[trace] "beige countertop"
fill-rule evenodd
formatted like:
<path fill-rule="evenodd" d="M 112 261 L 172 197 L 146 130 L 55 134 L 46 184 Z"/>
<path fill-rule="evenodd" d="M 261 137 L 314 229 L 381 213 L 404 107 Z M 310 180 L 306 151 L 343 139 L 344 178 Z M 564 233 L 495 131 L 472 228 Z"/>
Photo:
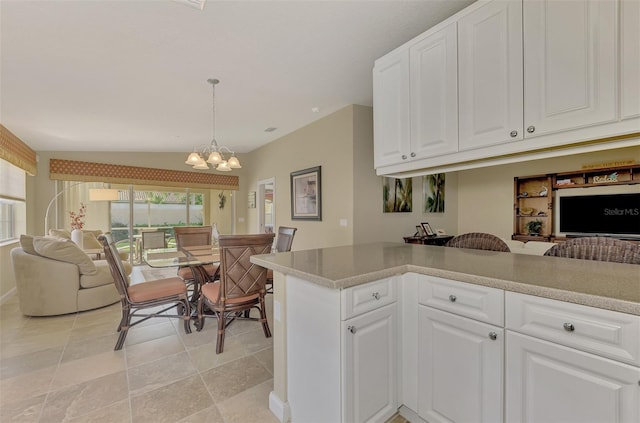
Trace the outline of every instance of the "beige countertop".
<path fill-rule="evenodd" d="M 330 288 L 341 289 L 408 272 L 435 276 L 507 290 L 632 314 L 640 315 L 640 266 L 636 265 L 486 251 L 399 243 L 375 243 L 369 244 L 336 247 L 252 256 L 251 261 L 262 266 Z"/>

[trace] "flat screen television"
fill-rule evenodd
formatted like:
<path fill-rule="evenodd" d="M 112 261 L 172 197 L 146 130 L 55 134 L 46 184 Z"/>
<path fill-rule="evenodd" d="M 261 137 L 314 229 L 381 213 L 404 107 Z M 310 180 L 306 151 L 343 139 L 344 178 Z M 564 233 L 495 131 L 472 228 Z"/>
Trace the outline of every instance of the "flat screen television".
<path fill-rule="evenodd" d="M 617 185 L 611 186 L 558 189 L 556 193 L 555 226 L 555 234 L 559 237 L 586 236 L 608 236 L 623 239 L 640 239 L 640 185 Z"/>

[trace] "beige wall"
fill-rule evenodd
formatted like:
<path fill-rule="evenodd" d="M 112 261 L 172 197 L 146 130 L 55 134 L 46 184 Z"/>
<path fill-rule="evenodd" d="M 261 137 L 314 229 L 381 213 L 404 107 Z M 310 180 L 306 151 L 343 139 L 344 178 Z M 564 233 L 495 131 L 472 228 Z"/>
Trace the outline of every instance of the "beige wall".
<path fill-rule="evenodd" d="M 627 148 L 561 157 L 464 171 L 458 172 L 458 233 L 463 233 L 479 231 L 491 233 L 504 238 L 510 238 L 513 231 L 513 177 L 518 176 L 523 176 L 579 170 L 583 165 L 624 160 L 634 160 L 640 163 L 640 146 Z"/>

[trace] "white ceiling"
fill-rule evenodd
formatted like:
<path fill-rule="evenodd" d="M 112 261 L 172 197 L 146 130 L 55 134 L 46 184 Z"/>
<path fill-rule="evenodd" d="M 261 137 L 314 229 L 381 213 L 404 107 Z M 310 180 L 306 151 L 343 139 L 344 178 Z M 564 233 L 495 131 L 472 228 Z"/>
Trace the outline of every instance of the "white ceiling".
<path fill-rule="evenodd" d="M 198 145 L 210 144 L 212 132 L 212 95 L 207 79 L 213 77 L 222 80 L 216 89 L 216 139 L 238 152 L 248 152 L 350 104 L 372 105 L 372 69 L 374 60 L 473 2 L 469 0 L 303 1 L 207 1 L 203 11 L 171 0 L 129 1 L 98 0 L 62 1 L 0 0 L 0 122 L 37 151 L 187 151 Z M 273 132 L 263 132 L 268 127 L 279 128 Z"/>

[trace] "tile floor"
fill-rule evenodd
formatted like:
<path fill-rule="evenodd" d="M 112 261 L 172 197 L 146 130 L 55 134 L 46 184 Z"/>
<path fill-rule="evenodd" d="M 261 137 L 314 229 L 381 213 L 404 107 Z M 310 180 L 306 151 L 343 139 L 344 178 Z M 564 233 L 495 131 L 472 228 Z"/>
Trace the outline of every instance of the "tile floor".
<path fill-rule="evenodd" d="M 212 423 L 253 422 L 269 423 L 277 421 L 268 408 L 268 395 L 273 385 L 273 355 L 272 338 L 266 339 L 258 322 L 237 321 L 228 327 L 224 353 L 215 355 L 215 321 L 209 318 L 203 331 L 185 335 L 178 319 L 151 319 L 130 330 L 122 351 L 113 351 L 117 336 L 115 330 L 120 317 L 120 303 L 97 310 L 54 317 L 26 317 L 20 314 L 17 297 L 13 296 L 0 306 L 0 421 L 4 423 L 110 422 L 208 422 Z M 133 282 L 145 280 L 139 267 L 132 274 Z M 404 419 L 396 416 L 392 423 L 405 423 Z M 268 295 L 267 306 L 271 310 L 272 297 Z"/>

